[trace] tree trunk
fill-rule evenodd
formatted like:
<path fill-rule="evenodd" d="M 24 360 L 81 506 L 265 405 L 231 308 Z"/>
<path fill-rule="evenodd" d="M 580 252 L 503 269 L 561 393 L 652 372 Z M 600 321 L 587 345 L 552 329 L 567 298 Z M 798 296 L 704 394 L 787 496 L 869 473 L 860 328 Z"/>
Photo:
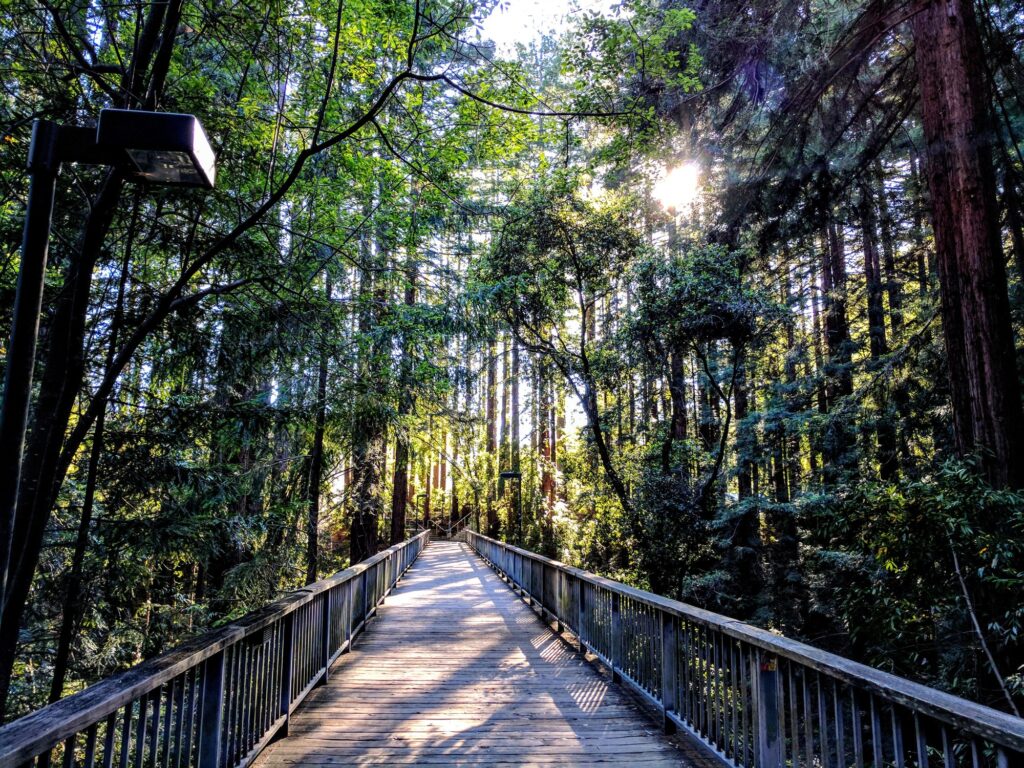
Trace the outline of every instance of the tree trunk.
<path fill-rule="evenodd" d="M 487 352 L 486 430 L 486 439 L 487 461 L 491 469 L 490 481 L 488 485 L 487 502 L 487 526 L 486 535 L 493 538 L 499 535 L 499 524 L 495 502 L 495 486 L 493 470 L 496 455 L 497 441 L 496 433 L 497 407 L 497 344 L 493 342 L 489 346 Z"/>
<path fill-rule="evenodd" d="M 361 340 L 356 383 L 359 393 L 352 420 L 352 456 L 353 478 L 351 492 L 352 514 L 350 542 L 350 563 L 355 564 L 375 554 L 379 549 L 378 524 L 383 510 L 382 495 L 382 477 L 386 452 L 381 380 L 385 374 L 376 368 L 383 357 L 383 340 L 375 332 L 383 298 L 380 293 L 376 266 L 385 263 L 379 252 L 383 249 L 383 237 L 378 233 L 378 245 L 376 254 L 368 236 L 364 235 L 360 248 L 361 264 L 359 283 L 358 334 Z M 369 214 L 373 207 L 367 202 L 366 209 Z"/>
<path fill-rule="evenodd" d="M 311 584 L 317 581 L 319 561 L 319 527 L 321 487 L 322 483 L 328 370 L 328 355 L 326 335 L 329 331 L 329 325 L 325 322 L 322 331 L 324 338 L 320 339 L 320 350 L 315 408 L 314 438 L 309 461 L 309 472 L 306 485 L 307 493 L 307 524 L 306 569 L 305 584 Z M 332 289 L 330 275 L 325 277 L 325 297 L 328 307 L 332 299 Z"/>
<path fill-rule="evenodd" d="M 517 473 L 521 472 L 520 446 L 520 350 L 518 342 L 513 339 L 511 352 L 512 364 L 510 431 L 510 467 L 512 471 Z M 522 486 L 522 480 L 521 476 L 514 481 L 512 508 L 519 517 L 515 525 L 517 533 L 517 541 L 523 542 L 525 533 L 521 514 L 522 506 L 521 490 Z"/>
<path fill-rule="evenodd" d="M 866 285 L 867 311 L 869 330 L 869 346 L 872 372 L 877 372 L 883 357 L 889 353 L 885 330 L 885 312 L 883 298 L 883 283 L 878 240 L 875 201 L 870 187 L 865 183 L 861 189 L 860 212 L 863 239 L 864 269 Z M 877 410 L 875 431 L 878 444 L 879 472 L 881 479 L 888 481 L 897 477 L 898 463 L 895 424 L 882 387 L 877 385 L 874 389 L 875 406 Z"/>
<path fill-rule="evenodd" d="M 829 214 L 822 240 L 822 285 L 824 300 L 824 328 L 828 358 L 825 368 L 829 406 L 832 410 L 853 392 L 852 359 L 852 347 L 847 316 L 847 278 L 843 237 L 833 217 Z M 837 482 L 843 471 L 850 468 L 853 438 L 842 415 L 828 419 L 822 446 L 822 476 L 826 485 Z"/>
<path fill-rule="evenodd" d="M 995 486 L 1024 486 L 1024 424 L 1017 373 L 990 145 L 991 135 L 982 66 L 982 52 L 972 0 L 916 0 L 911 21 L 921 99 L 922 124 L 927 146 L 927 171 L 932 209 L 956 447 L 960 456 L 980 453 L 987 476 Z"/>
<path fill-rule="evenodd" d="M 407 511 L 409 496 L 408 470 L 410 447 L 408 426 L 405 422 L 411 413 L 414 403 L 412 375 L 413 364 L 408 336 L 403 333 L 399 379 L 398 425 L 395 441 L 395 459 L 392 480 L 392 499 L 390 541 L 392 545 L 398 544 L 405 539 Z M 404 301 L 406 308 L 415 307 L 418 272 L 414 254 L 410 254 Z"/>
<path fill-rule="evenodd" d="M 46 527 L 67 469 L 61 462 L 65 436 L 84 377 L 83 345 L 86 333 L 86 319 L 94 266 L 102 251 L 103 242 L 117 209 L 123 182 L 120 174 L 110 173 L 91 204 L 80 245 L 69 260 L 53 318 L 46 335 L 49 339 L 31 430 L 27 436 L 14 525 L 11 563 L 0 618 L 0 721 L 6 708 L 23 613 L 42 549 Z M 166 48 L 175 38 L 182 0 L 151 4 L 127 74 L 120 87 L 123 107 L 142 106 L 140 94 L 153 93 L 154 100 L 159 95 L 144 82 L 148 73 L 151 83 L 162 83 L 169 59 L 152 63 L 161 36 Z"/>

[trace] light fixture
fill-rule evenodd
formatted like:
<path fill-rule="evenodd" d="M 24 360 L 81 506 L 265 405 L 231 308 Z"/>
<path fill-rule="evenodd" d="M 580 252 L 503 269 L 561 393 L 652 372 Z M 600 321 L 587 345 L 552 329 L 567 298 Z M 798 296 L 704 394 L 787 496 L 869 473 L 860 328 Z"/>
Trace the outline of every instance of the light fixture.
<path fill-rule="evenodd" d="M 129 179 L 161 184 L 193 186 L 213 189 L 215 177 L 215 156 L 204 131 L 197 117 L 187 114 L 144 112 L 132 110 L 107 109 L 101 111 L 96 133 L 96 144 L 101 148 L 116 153 L 123 153 L 124 160 L 122 167 Z"/>

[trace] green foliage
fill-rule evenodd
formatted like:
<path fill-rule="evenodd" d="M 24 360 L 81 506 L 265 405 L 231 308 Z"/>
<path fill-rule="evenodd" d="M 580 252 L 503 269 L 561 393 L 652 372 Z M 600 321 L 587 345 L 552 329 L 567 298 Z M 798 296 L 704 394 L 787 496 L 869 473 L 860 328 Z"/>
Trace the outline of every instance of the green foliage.
<path fill-rule="evenodd" d="M 976 465 L 948 461 L 923 479 L 895 484 L 863 482 L 805 503 L 802 516 L 816 526 L 810 537 L 815 547 L 809 554 L 815 582 L 813 610 L 825 618 L 839 622 L 855 653 L 899 674 L 924 679 L 939 685 L 952 685 L 960 694 L 998 704 L 1002 696 L 990 667 L 979 653 L 978 641 L 970 616 L 967 595 L 1001 673 L 1017 696 L 1021 693 L 1023 613 L 1017 596 L 1024 587 L 1024 494 L 989 487 Z"/>

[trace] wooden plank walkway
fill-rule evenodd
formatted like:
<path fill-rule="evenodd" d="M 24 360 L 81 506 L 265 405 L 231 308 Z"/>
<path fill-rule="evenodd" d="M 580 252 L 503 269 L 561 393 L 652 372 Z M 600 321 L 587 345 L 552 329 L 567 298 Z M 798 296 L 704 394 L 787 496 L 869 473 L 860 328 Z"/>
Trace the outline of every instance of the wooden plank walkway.
<path fill-rule="evenodd" d="M 271 745 L 256 762 L 262 768 L 282 766 L 403 765 L 569 765 L 678 766 L 691 764 L 650 717 L 638 709 L 632 699 L 558 638 L 465 544 L 434 542 L 424 551 L 353 649 L 333 668 L 329 683 L 315 691 L 292 716 L 287 737 Z"/>

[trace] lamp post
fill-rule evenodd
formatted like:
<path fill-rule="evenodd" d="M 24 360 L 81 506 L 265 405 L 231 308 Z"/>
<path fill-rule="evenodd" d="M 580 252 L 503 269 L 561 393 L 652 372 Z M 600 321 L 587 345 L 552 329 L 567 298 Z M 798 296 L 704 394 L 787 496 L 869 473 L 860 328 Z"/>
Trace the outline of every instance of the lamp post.
<path fill-rule="evenodd" d="M 215 155 L 198 120 L 191 115 L 108 109 L 102 110 L 96 128 L 62 125 L 42 119 L 34 122 L 28 156 L 30 184 L 23 235 L 22 249 L 0 411 L 0 605 L 5 603 L 18 493 L 32 385 L 34 363 L 57 177 L 62 163 L 71 162 L 118 167 L 127 180 L 159 184 L 214 188 Z"/>
<path fill-rule="evenodd" d="M 517 538 L 520 545 L 523 541 L 523 519 L 521 493 L 521 489 L 522 473 L 518 471 L 503 471 L 498 476 L 503 480 L 511 480 L 513 479 L 517 481 L 515 489 L 515 503 L 518 522 Z"/>

